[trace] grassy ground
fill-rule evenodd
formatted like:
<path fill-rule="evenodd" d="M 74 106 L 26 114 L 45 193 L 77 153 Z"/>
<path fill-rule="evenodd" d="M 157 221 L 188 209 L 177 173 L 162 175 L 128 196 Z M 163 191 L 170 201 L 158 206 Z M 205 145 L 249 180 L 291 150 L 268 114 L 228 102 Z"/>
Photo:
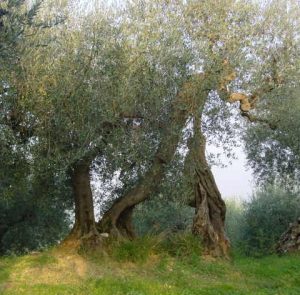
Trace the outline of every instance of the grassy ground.
<path fill-rule="evenodd" d="M 0 257 L 0 294 L 6 295 L 15 294 L 41 295 L 45 294 L 50 295 L 72 294 L 89 295 L 95 294 L 120 295 L 173 295 L 228 294 L 232 295 L 243 294 L 300 294 L 300 255 L 279 257 L 273 256 L 258 259 L 237 257 L 229 261 L 213 261 L 203 258 L 198 255 L 197 245 L 190 241 L 173 245 L 172 250 L 170 244 L 159 248 L 151 239 L 147 241 L 127 242 L 117 246 L 107 255 L 94 253 L 93 255 L 80 254 L 64 249 L 54 249 L 43 252 L 20 257 Z"/>

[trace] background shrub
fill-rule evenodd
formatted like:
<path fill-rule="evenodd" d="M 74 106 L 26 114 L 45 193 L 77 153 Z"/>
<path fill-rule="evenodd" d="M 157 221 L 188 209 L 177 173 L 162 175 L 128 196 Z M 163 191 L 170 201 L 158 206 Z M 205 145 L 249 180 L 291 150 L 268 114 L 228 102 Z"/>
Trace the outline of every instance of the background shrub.
<path fill-rule="evenodd" d="M 245 225 L 245 218 L 244 214 L 245 212 L 245 208 L 244 204 L 241 200 L 237 199 L 228 199 L 230 200 L 226 200 L 226 204 L 227 208 L 225 223 L 226 234 L 230 240 L 232 246 L 236 249 L 240 247 L 243 234 L 243 232 Z"/>
<path fill-rule="evenodd" d="M 226 229 L 233 246 L 238 251 L 251 256 L 260 256 L 270 254 L 274 252 L 274 247 L 278 241 L 282 233 L 287 230 L 289 223 L 295 221 L 300 215 L 300 199 L 297 193 L 282 189 L 276 186 L 267 186 L 257 191 L 248 202 L 243 203 L 231 200 L 227 202 L 227 212 Z"/>
<path fill-rule="evenodd" d="M 149 233 L 156 234 L 163 232 L 173 232 L 184 231 L 192 224 L 192 220 L 194 215 L 194 209 L 179 202 L 171 201 L 166 199 L 160 198 L 157 195 L 156 197 L 139 205 L 136 209 L 134 215 L 134 223 L 136 231 L 140 235 L 144 235 Z"/>

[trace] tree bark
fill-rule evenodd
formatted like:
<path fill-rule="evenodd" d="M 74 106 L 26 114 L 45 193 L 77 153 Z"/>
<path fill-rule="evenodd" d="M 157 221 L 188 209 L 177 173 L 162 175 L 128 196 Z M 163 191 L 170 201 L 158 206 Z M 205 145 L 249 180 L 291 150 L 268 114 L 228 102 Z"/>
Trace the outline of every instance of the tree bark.
<path fill-rule="evenodd" d="M 162 139 L 154 156 L 152 164 L 144 176 L 133 189 L 129 191 L 123 196 L 115 201 L 111 208 L 107 211 L 97 225 L 100 232 L 107 232 L 115 236 L 133 237 L 134 233 L 131 218 L 132 211 L 136 205 L 144 201 L 157 190 L 165 174 L 165 170 L 167 166 L 173 158 L 180 140 L 182 131 L 187 121 L 190 112 L 189 107 L 195 100 L 200 108 L 203 108 L 208 92 L 208 90 L 203 90 L 203 76 L 200 75 L 183 85 L 182 89 L 178 94 L 171 107 L 169 118 L 163 128 Z"/>
<path fill-rule="evenodd" d="M 131 240 L 135 238 L 136 236 L 134 229 L 133 223 L 132 222 L 133 212 L 134 206 L 132 206 L 123 211 L 118 218 L 116 226 L 117 226 L 118 230 L 124 238 L 125 237 L 126 237 Z"/>
<path fill-rule="evenodd" d="M 191 181 L 193 196 L 193 201 L 191 204 L 195 209 L 195 215 L 193 220 L 192 231 L 194 235 L 199 235 L 201 238 L 203 243 L 205 254 L 217 257 L 228 257 L 230 245 L 225 233 L 224 227 L 226 210 L 225 204 L 218 189 L 214 178 L 205 156 L 205 146 L 206 144 L 204 135 L 200 132 L 200 126 L 195 123 L 194 130 L 194 135 L 192 139 L 189 143 L 189 153 L 186 160 L 186 171 L 188 171 L 188 176 Z"/>
<path fill-rule="evenodd" d="M 296 222 L 292 223 L 289 224 L 289 226 L 288 230 L 284 233 L 282 235 L 276 246 L 276 252 L 281 255 L 283 254 L 290 253 L 300 253 L 300 218 L 298 218 Z"/>
<path fill-rule="evenodd" d="M 81 240 L 85 245 L 92 246 L 97 246 L 100 242 L 100 236 L 97 231 L 94 213 L 93 198 L 90 183 L 90 162 L 78 161 L 73 167 L 71 173 L 71 179 L 74 197 L 75 209 L 75 223 L 73 228 L 67 240 L 70 239 Z"/>

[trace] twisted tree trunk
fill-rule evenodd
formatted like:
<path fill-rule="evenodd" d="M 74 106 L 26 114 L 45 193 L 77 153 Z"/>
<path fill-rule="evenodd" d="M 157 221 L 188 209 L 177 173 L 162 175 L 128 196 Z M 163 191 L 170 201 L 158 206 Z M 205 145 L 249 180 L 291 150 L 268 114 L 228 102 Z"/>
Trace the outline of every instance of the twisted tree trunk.
<path fill-rule="evenodd" d="M 189 143 L 189 153 L 186 160 L 186 169 L 188 172 L 188 176 L 191 180 L 193 194 L 192 199 L 193 199 L 192 206 L 195 207 L 195 215 L 193 220 L 192 231 L 194 235 L 198 235 L 201 237 L 205 250 L 205 254 L 216 256 L 228 257 L 229 253 L 229 241 L 225 234 L 224 226 L 226 210 L 225 204 L 217 187 L 212 173 L 205 156 L 205 138 L 201 132 L 199 123 L 195 119 L 194 131 L 194 135 L 192 139 Z"/>
<path fill-rule="evenodd" d="M 153 162 L 149 169 L 133 189 L 129 191 L 123 196 L 115 201 L 111 208 L 107 211 L 97 225 L 100 232 L 107 232 L 112 235 L 133 238 L 134 236 L 133 226 L 131 221 L 132 211 L 136 205 L 144 201 L 157 190 L 165 174 L 165 170 L 167 166 L 171 161 L 175 153 L 182 134 L 182 131 L 187 121 L 189 114 L 189 106 L 195 101 L 197 101 L 197 105 L 203 108 L 208 92 L 209 91 L 203 89 L 203 75 L 195 77 L 185 84 L 179 93 L 171 106 L 169 118 L 163 128 L 162 140 L 154 156 Z"/>

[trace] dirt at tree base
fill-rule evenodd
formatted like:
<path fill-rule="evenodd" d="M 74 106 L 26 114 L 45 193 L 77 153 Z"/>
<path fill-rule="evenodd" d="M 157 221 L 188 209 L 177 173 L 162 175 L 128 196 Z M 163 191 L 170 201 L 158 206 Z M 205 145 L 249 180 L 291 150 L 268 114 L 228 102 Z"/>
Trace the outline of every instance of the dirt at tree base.
<path fill-rule="evenodd" d="M 299 252 L 300 254 L 300 216 L 297 221 L 295 223 L 291 223 L 289 226 L 288 230 L 284 233 L 282 235 L 276 247 L 276 252 L 280 254 L 290 253 L 295 252 Z"/>

